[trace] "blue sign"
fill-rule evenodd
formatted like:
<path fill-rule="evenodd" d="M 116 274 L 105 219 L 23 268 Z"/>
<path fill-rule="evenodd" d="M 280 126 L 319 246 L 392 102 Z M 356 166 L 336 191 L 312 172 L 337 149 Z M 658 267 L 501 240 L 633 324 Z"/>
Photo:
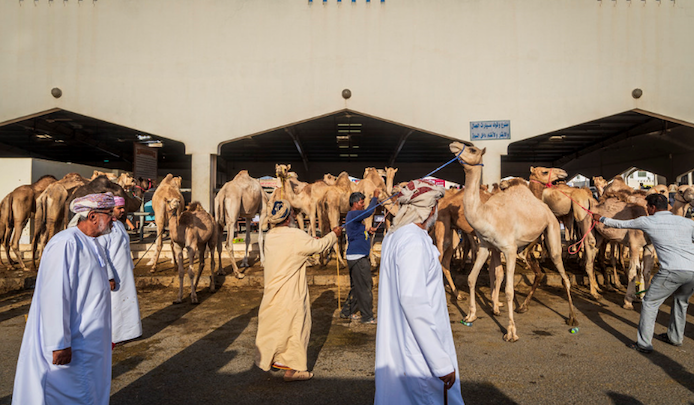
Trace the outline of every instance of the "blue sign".
<path fill-rule="evenodd" d="M 510 120 L 503 120 L 499 121 L 482 121 L 470 122 L 470 141 L 481 140 L 496 140 L 511 139 L 510 134 Z"/>

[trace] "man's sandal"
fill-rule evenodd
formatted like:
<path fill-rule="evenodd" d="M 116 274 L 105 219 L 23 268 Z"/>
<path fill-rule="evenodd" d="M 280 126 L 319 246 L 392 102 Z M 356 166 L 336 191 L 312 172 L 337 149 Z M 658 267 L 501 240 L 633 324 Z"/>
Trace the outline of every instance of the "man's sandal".
<path fill-rule="evenodd" d="M 285 373 L 284 377 L 284 381 L 288 382 L 299 381 L 304 381 L 309 380 L 313 377 L 313 373 L 308 371 L 299 371 L 293 370 L 289 374 Z"/>
<path fill-rule="evenodd" d="M 655 335 L 656 339 L 669 344 L 673 346 L 682 346 L 682 344 L 677 344 L 671 341 L 668 336 L 667 333 L 660 333 L 662 334 L 657 334 Z"/>
<path fill-rule="evenodd" d="M 638 345 L 637 343 L 633 343 L 626 346 L 641 353 L 648 354 L 652 353 L 654 351 L 651 349 L 646 349 L 639 346 Z"/>

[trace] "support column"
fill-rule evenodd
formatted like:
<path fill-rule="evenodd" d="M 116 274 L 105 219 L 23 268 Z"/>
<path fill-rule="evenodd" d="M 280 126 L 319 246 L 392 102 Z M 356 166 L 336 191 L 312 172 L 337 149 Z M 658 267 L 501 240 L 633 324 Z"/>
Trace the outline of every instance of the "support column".
<path fill-rule="evenodd" d="M 199 201 L 207 212 L 212 213 L 213 202 L 214 198 L 214 188 L 216 184 L 217 155 L 201 152 L 192 154 L 191 169 L 192 175 L 191 177 L 192 201 Z"/>
<path fill-rule="evenodd" d="M 499 141 L 480 141 L 474 144 L 479 148 L 486 148 L 486 151 L 483 157 L 484 166 L 482 172 L 481 184 L 491 185 L 491 184 L 500 182 L 501 176 L 501 156 L 507 154 L 507 149 L 509 142 Z"/>
<path fill-rule="evenodd" d="M 688 185 L 693 185 L 693 172 L 689 172 L 688 175 Z"/>

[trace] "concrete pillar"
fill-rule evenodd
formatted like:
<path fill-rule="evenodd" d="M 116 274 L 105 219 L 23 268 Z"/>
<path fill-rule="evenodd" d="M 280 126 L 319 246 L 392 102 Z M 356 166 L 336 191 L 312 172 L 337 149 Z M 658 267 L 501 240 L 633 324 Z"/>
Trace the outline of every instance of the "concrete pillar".
<path fill-rule="evenodd" d="M 687 176 L 688 176 L 688 185 L 693 185 L 693 172 L 689 172 Z"/>
<path fill-rule="evenodd" d="M 191 170 L 192 174 L 191 183 L 192 201 L 199 201 L 206 210 L 211 213 L 211 209 L 213 206 L 214 192 L 214 188 L 216 184 L 216 177 L 217 155 L 201 152 L 192 154 Z"/>
<path fill-rule="evenodd" d="M 507 149 L 509 142 L 505 141 L 479 141 L 474 145 L 479 148 L 486 148 L 486 151 L 483 157 L 484 166 L 482 172 L 481 184 L 491 185 L 491 184 L 500 182 L 501 176 L 501 156 L 507 154 Z"/>

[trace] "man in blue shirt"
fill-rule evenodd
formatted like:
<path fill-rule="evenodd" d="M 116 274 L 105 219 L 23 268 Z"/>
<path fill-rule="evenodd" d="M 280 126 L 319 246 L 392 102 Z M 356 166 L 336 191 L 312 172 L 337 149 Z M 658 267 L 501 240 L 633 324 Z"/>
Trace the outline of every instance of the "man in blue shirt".
<path fill-rule="evenodd" d="M 646 233 L 652 241 L 660 262 L 660 269 L 654 276 L 643 300 L 640 319 L 638 327 L 637 342 L 629 347 L 643 353 L 649 353 L 653 351 L 652 341 L 655 322 L 659 307 L 669 296 L 673 294 L 673 301 L 667 333 L 656 335 L 658 339 L 675 346 L 682 345 L 688 305 L 690 298 L 694 292 L 694 221 L 673 214 L 667 210 L 668 204 L 667 198 L 661 194 L 651 194 L 646 197 L 648 215 L 631 220 L 617 220 L 603 217 L 594 213 L 593 218 L 602 222 L 608 227 L 638 229 Z"/>
<path fill-rule="evenodd" d="M 361 323 L 376 324 L 373 314 L 373 301 L 371 269 L 369 258 L 372 236 L 377 229 L 373 227 L 367 230 L 362 221 L 372 215 L 378 204 L 378 199 L 380 192 L 377 188 L 368 206 L 365 210 L 365 195 L 359 192 L 355 192 L 350 195 L 350 210 L 346 216 L 346 224 L 345 228 L 348 241 L 346 256 L 350 274 L 350 292 L 343 305 L 340 317 L 344 319 L 359 319 L 356 315 L 357 310 L 361 312 Z"/>

